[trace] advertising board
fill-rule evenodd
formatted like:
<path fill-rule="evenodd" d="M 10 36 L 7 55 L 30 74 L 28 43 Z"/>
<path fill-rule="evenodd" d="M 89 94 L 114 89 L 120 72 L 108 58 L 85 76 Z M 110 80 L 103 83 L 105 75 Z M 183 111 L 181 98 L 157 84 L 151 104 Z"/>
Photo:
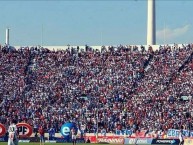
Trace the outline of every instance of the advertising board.
<path fill-rule="evenodd" d="M 119 144 L 124 144 L 124 138 L 123 137 L 111 136 L 106 137 L 108 136 L 105 137 L 103 136 L 104 137 L 100 136 L 102 137 L 98 137 L 98 142 L 108 143 Z"/>
<path fill-rule="evenodd" d="M 152 144 L 179 144 L 180 142 L 180 140 L 178 139 L 153 139 L 152 142 Z"/>

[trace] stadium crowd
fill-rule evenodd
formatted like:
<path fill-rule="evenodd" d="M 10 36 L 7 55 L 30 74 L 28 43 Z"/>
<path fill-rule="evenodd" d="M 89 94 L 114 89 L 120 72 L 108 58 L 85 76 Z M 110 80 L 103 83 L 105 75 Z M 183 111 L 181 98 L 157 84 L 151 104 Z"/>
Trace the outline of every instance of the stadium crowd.
<path fill-rule="evenodd" d="M 45 48 L 26 47 L 15 50 L 11 50 L 5 47 L 0 48 L 0 122 L 8 126 L 12 119 L 16 119 L 19 122 L 26 122 L 32 125 L 35 129 L 41 124 L 47 129 L 54 127 L 58 133 L 61 125 L 67 122 L 74 122 L 81 128 L 85 128 L 86 132 L 94 133 L 99 126 L 99 130 L 104 129 L 108 132 L 115 132 L 116 129 L 126 129 L 137 130 L 146 129 L 150 131 L 154 130 L 166 130 L 170 128 L 177 129 L 183 128 L 186 129 L 193 129 L 192 119 L 193 117 L 192 99 L 193 85 L 193 62 L 192 58 L 193 52 L 193 45 L 189 44 L 180 48 L 176 45 L 172 46 L 160 46 L 159 50 L 153 50 L 151 46 L 146 51 L 143 46 L 139 48 L 135 46 L 102 47 L 101 50 L 95 50 L 90 47 L 86 46 L 85 50 L 78 48 L 69 48 L 65 50 L 51 51 Z"/>

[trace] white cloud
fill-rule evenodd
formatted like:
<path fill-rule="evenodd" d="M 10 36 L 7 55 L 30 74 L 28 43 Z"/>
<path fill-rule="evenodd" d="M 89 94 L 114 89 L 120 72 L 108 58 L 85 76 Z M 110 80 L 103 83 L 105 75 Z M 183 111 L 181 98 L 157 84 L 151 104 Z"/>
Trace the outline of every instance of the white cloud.
<path fill-rule="evenodd" d="M 179 37 L 185 34 L 186 34 L 186 31 L 187 33 L 190 28 L 190 25 L 185 25 L 185 26 L 173 29 L 166 27 L 168 28 L 163 28 L 162 30 L 158 30 L 156 33 L 158 39 L 162 40 L 166 39 L 169 40 L 167 39 L 171 40 L 171 39 Z"/>

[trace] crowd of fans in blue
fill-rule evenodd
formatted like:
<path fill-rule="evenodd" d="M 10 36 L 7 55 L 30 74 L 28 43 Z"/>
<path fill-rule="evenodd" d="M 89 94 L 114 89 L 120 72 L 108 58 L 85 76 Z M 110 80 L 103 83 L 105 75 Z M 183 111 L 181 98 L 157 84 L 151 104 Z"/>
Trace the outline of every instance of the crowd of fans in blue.
<path fill-rule="evenodd" d="M 36 130 L 40 124 L 47 130 L 52 127 L 58 132 L 61 126 L 66 122 L 74 122 L 81 128 L 90 133 L 95 132 L 98 124 L 99 130 L 104 129 L 108 132 L 115 132 L 116 129 L 125 129 L 138 130 L 142 129 L 149 130 L 166 130 L 171 128 L 176 129 L 192 129 L 193 107 L 192 99 L 193 91 L 193 44 L 188 44 L 180 48 L 176 45 L 170 46 L 160 46 L 159 50 L 154 50 L 150 45 L 147 50 L 143 47 L 132 46 L 102 47 L 101 50 L 95 50 L 88 46 L 84 49 L 76 48 L 71 48 L 64 50 L 52 51 L 45 48 L 27 47 L 17 49 L 10 49 L 4 46 L 0 50 L 0 123 L 8 126 L 11 120 L 15 119 L 19 122 L 25 122 L 33 126 Z"/>

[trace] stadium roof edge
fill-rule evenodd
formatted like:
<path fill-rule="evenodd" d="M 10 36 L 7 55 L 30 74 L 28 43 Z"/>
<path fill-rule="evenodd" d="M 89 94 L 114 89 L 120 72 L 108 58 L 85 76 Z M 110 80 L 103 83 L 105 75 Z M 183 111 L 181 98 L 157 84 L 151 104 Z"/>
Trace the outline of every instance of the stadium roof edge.
<path fill-rule="evenodd" d="M 46 48 L 50 50 L 63 50 L 73 47 L 73 48 L 77 48 L 78 45 L 71 45 L 73 46 L 69 45 L 65 45 L 63 46 L 43 46 L 43 48 Z M 161 45 L 151 45 L 153 49 L 153 50 L 157 50 L 161 47 L 159 46 L 168 46 L 175 47 L 173 46 L 177 47 L 180 47 L 181 49 L 184 45 L 186 46 L 187 44 L 168 44 L 164 45 L 160 44 Z M 138 46 L 136 47 L 141 48 L 141 46 L 144 46 L 146 50 L 147 49 L 149 48 L 149 45 L 121 45 L 124 46 L 128 46 L 126 47 L 132 46 L 130 47 Z M 30 48 L 31 47 L 36 47 L 41 48 L 41 46 L 37 46 L 39 45 L 35 46 L 14 46 L 16 49 L 28 47 Z M 102 46 L 88 46 L 94 49 L 96 49 L 101 50 Z M 119 45 L 110 45 L 106 46 L 108 45 L 102 45 L 105 46 L 107 48 L 110 46 L 116 47 L 114 48 L 121 46 Z M 80 49 L 85 49 L 85 45 L 83 46 L 79 46 Z"/>

